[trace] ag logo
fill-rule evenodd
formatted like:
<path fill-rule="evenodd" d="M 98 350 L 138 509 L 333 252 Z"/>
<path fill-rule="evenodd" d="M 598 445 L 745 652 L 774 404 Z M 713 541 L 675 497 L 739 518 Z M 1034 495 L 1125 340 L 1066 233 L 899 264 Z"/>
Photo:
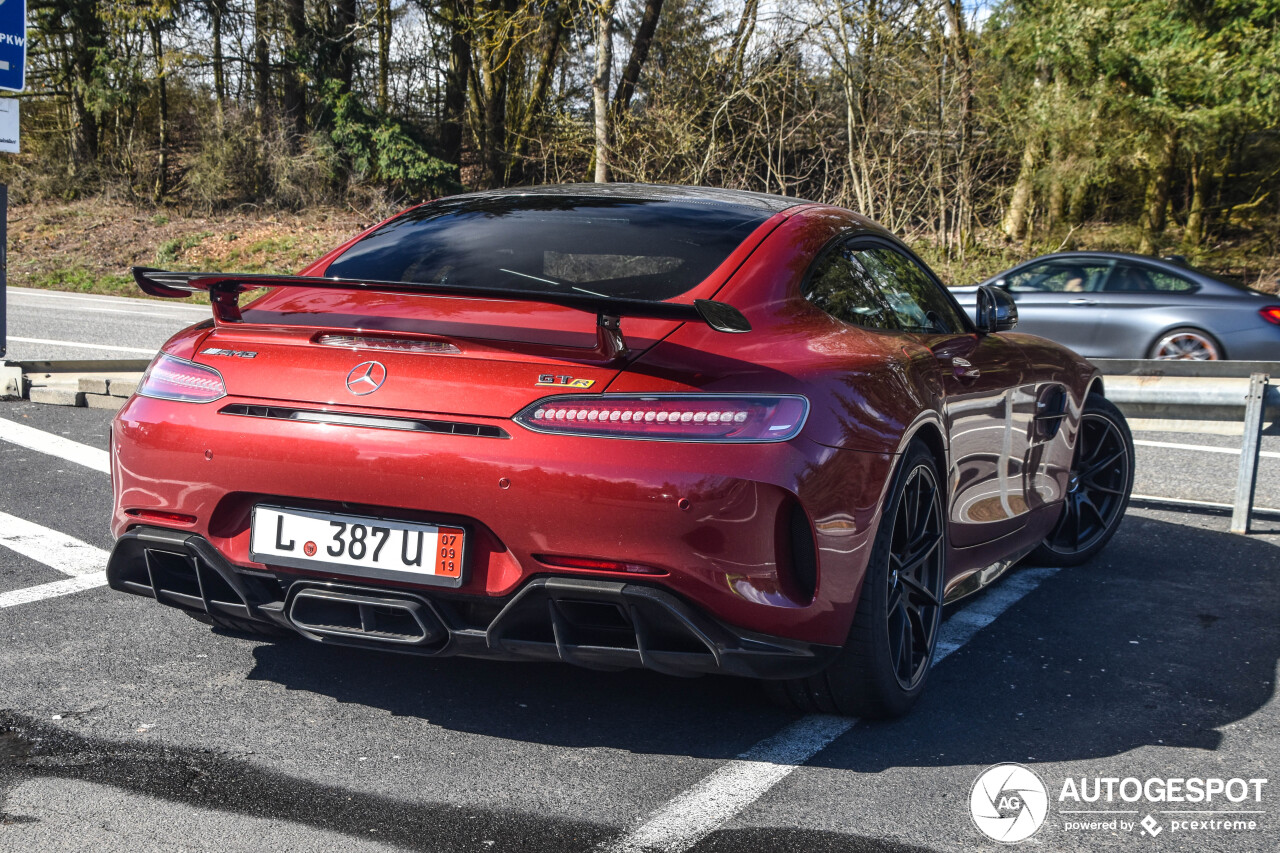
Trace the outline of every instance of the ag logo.
<path fill-rule="evenodd" d="M 1015 843 L 1027 839 L 1038 831 L 1047 816 L 1048 798 L 1044 783 L 1033 771 L 1019 764 L 1006 763 L 994 766 L 984 771 L 976 780 L 971 791 L 970 806 L 971 816 L 977 828 L 991 839 L 1005 843 Z"/>

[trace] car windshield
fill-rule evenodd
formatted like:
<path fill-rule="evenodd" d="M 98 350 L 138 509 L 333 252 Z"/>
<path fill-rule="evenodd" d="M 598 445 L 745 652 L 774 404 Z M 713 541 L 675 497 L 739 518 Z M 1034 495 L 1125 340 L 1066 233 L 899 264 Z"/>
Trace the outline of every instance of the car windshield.
<path fill-rule="evenodd" d="M 769 217 L 770 211 L 740 205 L 694 199 L 661 199 L 560 195 L 517 195 L 463 198 L 429 204 L 407 212 L 359 241 L 328 266 L 327 277 L 496 288 L 519 291 L 574 293 L 661 301 L 687 292 L 714 271 L 751 232 Z"/>

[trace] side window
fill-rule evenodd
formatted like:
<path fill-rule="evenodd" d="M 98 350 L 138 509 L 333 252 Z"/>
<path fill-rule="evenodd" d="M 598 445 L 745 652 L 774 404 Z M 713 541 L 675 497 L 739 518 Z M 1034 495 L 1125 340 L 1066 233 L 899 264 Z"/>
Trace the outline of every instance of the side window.
<path fill-rule="evenodd" d="M 805 284 L 803 294 L 807 300 L 827 313 L 845 322 L 873 329 L 895 329 L 896 325 L 874 279 L 847 249 L 836 249 L 820 260 Z"/>
<path fill-rule="evenodd" d="M 1056 261 L 1036 265 L 1006 277 L 1006 282 L 1011 292 L 1092 292 L 1100 289 L 1110 266 L 1106 264 L 1084 264 L 1065 261 Z"/>
<path fill-rule="evenodd" d="M 1115 271 L 1107 283 L 1106 290 L 1120 292 L 1154 291 L 1171 292 L 1187 292 L 1195 289 L 1195 285 L 1189 280 L 1177 275 L 1152 268 L 1131 264 L 1123 263 L 1118 265 Z"/>
<path fill-rule="evenodd" d="M 917 262 L 902 253 L 886 247 L 857 248 L 853 257 L 874 279 L 895 317 L 898 327 L 907 332 L 929 334 L 956 334 L 964 331 L 966 326 L 957 309 L 938 284 Z"/>
<path fill-rule="evenodd" d="M 1155 290 L 1167 292 L 1187 292 L 1195 289 L 1195 285 L 1190 280 L 1174 274 L 1156 270 L 1149 270 L 1149 276 Z"/>

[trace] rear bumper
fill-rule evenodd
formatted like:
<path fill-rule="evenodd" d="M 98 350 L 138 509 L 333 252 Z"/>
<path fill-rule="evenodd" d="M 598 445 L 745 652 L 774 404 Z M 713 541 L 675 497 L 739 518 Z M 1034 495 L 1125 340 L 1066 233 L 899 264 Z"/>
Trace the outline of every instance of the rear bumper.
<path fill-rule="evenodd" d="M 847 636 L 893 458 L 889 455 L 837 450 L 800 439 L 775 444 L 727 445 L 612 440 L 532 433 L 504 419 L 471 418 L 479 425 L 504 429 L 506 437 L 377 428 L 358 424 L 313 423 L 223 413 L 246 400 L 230 398 L 202 406 L 133 397 L 113 424 L 112 465 L 115 506 L 112 527 L 117 538 L 144 523 L 196 535 L 234 568 L 312 581 L 377 587 L 412 594 L 432 592 L 427 587 L 259 563 L 250 558 L 250 518 L 256 503 L 465 527 L 471 539 L 460 594 L 477 600 L 507 600 L 538 576 L 567 575 L 661 588 L 735 629 L 821 645 L 841 645 Z M 565 569 L 546 557 L 616 560 L 652 567 L 657 575 Z M 196 519 L 188 524 L 145 520 L 145 511 L 185 514 Z M 387 415 L 386 410 L 322 407 L 356 415 Z"/>
<path fill-rule="evenodd" d="M 112 589 L 152 598 L 174 608 L 285 628 L 321 643 L 389 650 L 435 657 L 462 656 L 510 660 L 560 661 L 598 670 L 640 667 L 678 676 L 718 673 L 761 678 L 788 678 L 813 674 L 829 663 L 839 649 L 732 629 L 668 592 L 649 585 L 583 578 L 541 577 L 529 580 L 513 595 L 500 599 L 468 597 L 441 591 L 409 591 L 334 583 L 232 566 L 202 536 L 140 526 L 120 537 L 108 562 L 107 577 Z"/>

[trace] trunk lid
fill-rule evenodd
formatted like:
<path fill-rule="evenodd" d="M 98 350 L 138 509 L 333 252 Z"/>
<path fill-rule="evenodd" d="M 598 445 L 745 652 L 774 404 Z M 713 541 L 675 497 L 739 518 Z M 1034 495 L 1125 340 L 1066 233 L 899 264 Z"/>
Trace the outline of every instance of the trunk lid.
<path fill-rule="evenodd" d="M 597 393 L 604 390 L 625 366 L 679 325 L 676 321 L 626 317 L 620 320 L 630 352 L 625 359 L 612 359 L 597 348 L 596 318 L 588 313 L 551 305 L 431 296 L 280 289 L 245 307 L 243 324 L 218 325 L 203 342 L 193 360 L 217 369 L 223 376 L 229 396 L 279 403 L 358 407 L 432 414 L 507 418 L 542 397 L 562 393 Z M 404 351 L 405 347 L 431 347 L 437 351 Z M 356 368 L 371 361 L 382 365 L 369 370 Z"/>

